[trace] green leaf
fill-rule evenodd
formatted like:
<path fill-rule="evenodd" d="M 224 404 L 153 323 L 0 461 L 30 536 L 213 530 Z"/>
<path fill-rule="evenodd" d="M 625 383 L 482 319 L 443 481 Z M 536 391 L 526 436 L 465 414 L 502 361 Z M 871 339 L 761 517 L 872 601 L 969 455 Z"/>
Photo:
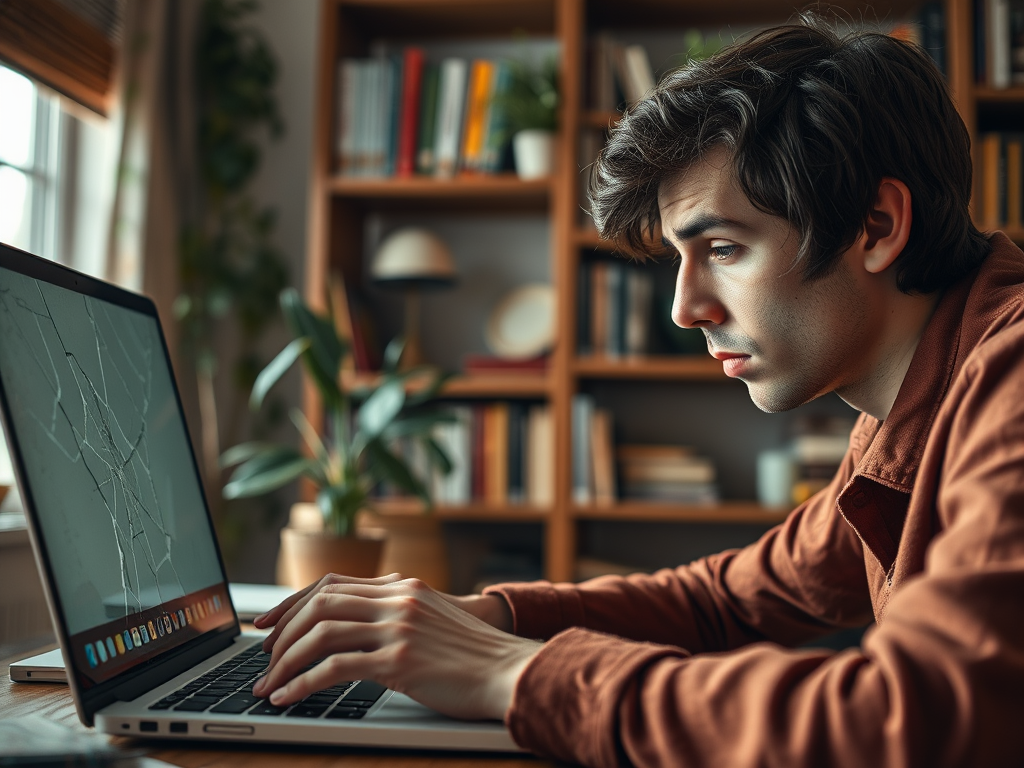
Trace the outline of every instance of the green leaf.
<path fill-rule="evenodd" d="M 399 336 L 392 339 L 388 344 L 384 352 L 382 364 L 383 371 L 387 373 L 393 373 L 397 371 L 400 360 L 405 347 L 405 339 Z"/>
<path fill-rule="evenodd" d="M 259 409 L 268 391 L 294 363 L 310 346 L 310 338 L 303 337 L 292 341 L 263 369 L 257 377 L 252 389 L 249 403 L 251 409 L 255 410 Z"/>
<path fill-rule="evenodd" d="M 427 458 L 433 466 L 440 470 L 442 474 L 447 476 L 453 469 L 453 465 L 450 458 L 447 453 L 436 441 L 432 436 L 421 438 L 426 451 Z"/>
<path fill-rule="evenodd" d="M 358 416 L 360 428 L 371 438 L 378 436 L 386 429 L 400 412 L 405 402 L 405 393 L 404 386 L 401 381 L 392 379 L 384 382 L 360 407 Z"/>
<path fill-rule="evenodd" d="M 230 448 L 223 453 L 220 458 L 220 463 L 222 467 L 228 467 L 250 459 L 259 455 L 278 450 L 280 446 L 271 443 L 254 441 L 237 445 Z"/>
<path fill-rule="evenodd" d="M 318 494 L 317 502 L 331 530 L 338 535 L 347 535 L 354 531 L 355 518 L 359 511 L 366 506 L 366 495 L 360 488 L 352 486 L 345 487 L 333 486 L 323 488 Z"/>
<path fill-rule="evenodd" d="M 391 452 L 378 440 L 375 440 L 367 446 L 367 453 L 371 468 L 381 479 L 389 481 L 401 489 L 420 498 L 429 506 L 431 502 L 430 496 L 422 482 L 412 474 L 406 463 Z"/>
<path fill-rule="evenodd" d="M 231 480 L 238 480 L 245 479 L 266 471 L 272 471 L 277 467 L 295 460 L 306 458 L 293 447 L 277 445 L 270 445 L 238 466 L 232 473 Z"/>
<path fill-rule="evenodd" d="M 452 411 L 438 409 L 420 410 L 409 416 L 394 420 L 383 432 L 383 437 L 389 442 L 394 439 L 405 436 L 415 436 L 428 434 L 437 424 L 454 422 L 458 419 Z"/>
<path fill-rule="evenodd" d="M 329 319 L 316 315 L 302 300 L 297 291 L 293 287 L 283 290 L 280 297 L 281 308 L 287 323 L 296 337 L 307 337 L 311 344 L 302 357 L 307 370 L 313 379 L 325 401 L 330 405 L 339 402 L 342 397 L 337 381 L 341 364 L 348 347 L 338 336 L 334 326 Z"/>
<path fill-rule="evenodd" d="M 307 445 L 325 470 L 329 467 L 330 458 L 326 447 L 315 430 L 301 410 L 297 408 L 292 408 L 289 412 L 290 419 L 302 436 Z"/>
<path fill-rule="evenodd" d="M 238 471 L 231 481 L 224 486 L 223 492 L 224 498 L 231 499 L 260 495 L 277 489 L 287 484 L 313 468 L 312 462 L 307 458 L 300 456 L 289 461 L 280 463 L 243 477 L 238 478 Z M 247 466 L 243 464 L 239 471 L 243 470 Z"/>

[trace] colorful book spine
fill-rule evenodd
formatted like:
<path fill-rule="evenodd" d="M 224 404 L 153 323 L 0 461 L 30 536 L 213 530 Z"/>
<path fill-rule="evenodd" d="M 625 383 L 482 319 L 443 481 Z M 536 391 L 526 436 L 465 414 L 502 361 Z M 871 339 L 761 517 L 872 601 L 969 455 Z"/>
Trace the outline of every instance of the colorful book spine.
<path fill-rule="evenodd" d="M 473 61 L 470 73 L 464 120 L 461 160 L 462 167 L 467 171 L 478 172 L 484 170 L 484 153 L 487 110 L 492 94 L 495 66 L 491 61 L 479 59 Z"/>
<path fill-rule="evenodd" d="M 434 175 L 440 178 L 450 178 L 454 176 L 458 167 L 462 120 L 465 101 L 468 66 L 465 60 L 457 58 L 449 58 L 442 62 L 435 149 L 435 170 Z"/>
<path fill-rule="evenodd" d="M 423 83 L 419 124 L 418 147 L 416 162 L 416 170 L 419 174 L 430 175 L 434 174 L 438 95 L 440 70 L 438 65 L 433 63 L 425 63 L 423 73 Z"/>
<path fill-rule="evenodd" d="M 421 48 L 409 47 L 404 51 L 403 60 L 400 119 L 395 175 L 402 177 L 410 177 L 415 173 L 419 121 L 421 113 L 420 102 L 423 86 L 423 77 L 425 54 Z"/>

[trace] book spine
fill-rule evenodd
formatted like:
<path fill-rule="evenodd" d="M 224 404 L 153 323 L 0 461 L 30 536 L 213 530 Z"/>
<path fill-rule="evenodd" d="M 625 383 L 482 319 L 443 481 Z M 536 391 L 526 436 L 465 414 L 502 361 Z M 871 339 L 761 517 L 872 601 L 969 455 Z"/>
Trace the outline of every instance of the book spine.
<path fill-rule="evenodd" d="M 609 309 L 607 305 L 608 262 L 599 261 L 591 264 L 591 346 L 595 353 L 605 353 L 608 346 L 608 325 Z"/>
<path fill-rule="evenodd" d="M 472 406 L 471 440 L 472 444 L 472 462 L 471 495 L 474 500 L 483 500 L 485 496 L 486 464 L 485 449 L 486 407 L 481 405 Z"/>
<path fill-rule="evenodd" d="M 584 505 L 593 502 L 593 489 L 591 449 L 591 415 L 594 409 L 593 398 L 584 394 L 576 394 L 572 400 L 572 417 L 573 499 L 576 504 Z"/>
<path fill-rule="evenodd" d="M 415 170 L 419 121 L 421 113 L 420 102 L 422 87 L 424 60 L 424 53 L 422 49 L 411 47 L 404 50 L 401 111 L 396 168 L 396 175 L 402 177 L 412 176 Z"/>
<path fill-rule="evenodd" d="M 462 167 L 469 171 L 483 171 L 483 156 L 485 121 L 493 83 L 494 66 L 492 62 L 480 59 L 473 62 L 471 67 L 464 122 L 462 148 Z"/>
<path fill-rule="evenodd" d="M 404 87 L 403 81 L 404 73 L 403 57 L 399 54 L 388 57 L 386 66 L 387 72 L 387 94 L 385 111 L 386 119 L 384 162 L 382 169 L 382 175 L 390 177 L 396 174 L 401 116 L 401 109 Z"/>
<path fill-rule="evenodd" d="M 623 53 L 627 78 L 631 85 L 631 102 L 635 102 L 644 98 L 655 88 L 656 84 L 648 56 L 644 47 L 640 45 L 630 45 L 625 48 Z"/>
<path fill-rule="evenodd" d="M 1024 217 L 1022 217 L 1022 206 L 1024 206 L 1024 172 L 1022 172 L 1022 161 L 1024 161 L 1024 141 L 1022 135 L 1018 133 L 1008 137 L 1006 143 L 1006 187 L 1007 209 L 1006 224 L 1008 229 L 1019 230 L 1024 224 Z"/>
<path fill-rule="evenodd" d="M 441 80 L 436 137 L 435 162 L 435 175 L 442 178 L 453 178 L 458 166 L 462 116 L 466 93 L 467 65 L 465 60 L 452 58 L 444 61 L 441 66 Z"/>
<path fill-rule="evenodd" d="M 526 415 L 525 406 L 521 403 L 516 402 L 509 405 L 508 412 L 508 446 L 507 450 L 508 462 L 508 487 L 507 494 L 509 503 L 522 503 L 525 497 L 524 474 L 524 452 L 527 446 L 524 440 L 524 436 L 526 425 Z"/>
<path fill-rule="evenodd" d="M 347 176 L 353 174 L 355 157 L 354 151 L 358 104 L 356 99 L 357 91 L 357 76 L 358 62 L 352 59 L 343 59 L 338 65 L 338 102 L 339 106 L 338 129 L 338 143 L 337 147 L 339 172 Z"/>
<path fill-rule="evenodd" d="M 418 148 L 416 162 L 416 169 L 419 174 L 430 175 L 434 173 L 434 164 L 436 136 L 437 111 L 440 73 L 438 65 L 431 63 L 425 63 L 423 73 L 423 90 L 421 98 L 421 109 L 419 125 Z"/>
<path fill-rule="evenodd" d="M 982 227 L 992 229 L 998 227 L 999 209 L 999 175 L 1000 137 L 999 133 L 986 133 L 981 136 L 981 204 L 980 208 Z"/>
<path fill-rule="evenodd" d="M 592 472 L 594 491 L 594 502 L 599 505 L 612 505 L 616 498 L 616 491 L 611 413 L 603 409 L 595 409 L 591 415 L 591 448 Z"/>
<path fill-rule="evenodd" d="M 507 93 L 511 85 L 512 70 L 507 61 L 497 61 L 495 65 L 491 91 L 489 95 L 483 154 L 483 170 L 488 173 L 497 173 L 502 169 L 503 152 L 508 140 L 508 118 L 506 109 L 496 101 L 496 96 Z"/>
<path fill-rule="evenodd" d="M 352 176 L 365 176 L 368 156 L 368 139 L 370 123 L 370 92 L 372 69 L 373 64 L 369 61 L 357 61 L 355 65 L 355 81 L 354 110 L 355 120 L 353 146 L 353 155 Z"/>
<path fill-rule="evenodd" d="M 987 15 L 988 24 L 989 70 L 989 85 L 994 88 L 1001 89 L 1009 88 L 1010 82 L 1010 21 L 1009 0 L 986 0 L 988 4 Z"/>
<path fill-rule="evenodd" d="M 581 261 L 577 273 L 577 353 L 582 356 L 592 354 L 593 350 L 591 332 L 591 262 Z"/>

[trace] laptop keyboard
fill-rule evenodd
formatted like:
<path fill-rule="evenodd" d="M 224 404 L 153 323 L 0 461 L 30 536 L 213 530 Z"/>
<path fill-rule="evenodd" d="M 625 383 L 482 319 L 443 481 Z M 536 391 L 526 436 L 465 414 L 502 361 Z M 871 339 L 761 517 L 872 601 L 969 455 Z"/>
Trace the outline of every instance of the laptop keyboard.
<path fill-rule="evenodd" d="M 252 686 L 265 671 L 270 658 L 257 644 L 178 689 L 149 707 L 150 710 L 171 710 L 185 712 L 204 712 L 239 715 L 254 715 L 338 719 L 360 719 L 387 689 L 380 684 L 370 681 L 347 681 L 316 693 L 292 705 L 280 707 L 270 704 L 269 700 L 252 695 Z"/>

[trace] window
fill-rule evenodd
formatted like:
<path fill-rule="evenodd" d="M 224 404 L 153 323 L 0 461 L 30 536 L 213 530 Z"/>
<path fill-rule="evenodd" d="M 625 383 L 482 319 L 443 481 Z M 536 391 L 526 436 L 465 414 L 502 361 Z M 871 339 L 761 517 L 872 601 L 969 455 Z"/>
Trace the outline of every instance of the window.
<path fill-rule="evenodd" d="M 104 270 L 110 203 L 114 178 L 111 129 L 107 120 L 66 110 L 67 102 L 12 69 L 0 65 L 0 103 L 4 104 L 4 119 L 0 121 L 0 241 L 101 277 Z"/>

